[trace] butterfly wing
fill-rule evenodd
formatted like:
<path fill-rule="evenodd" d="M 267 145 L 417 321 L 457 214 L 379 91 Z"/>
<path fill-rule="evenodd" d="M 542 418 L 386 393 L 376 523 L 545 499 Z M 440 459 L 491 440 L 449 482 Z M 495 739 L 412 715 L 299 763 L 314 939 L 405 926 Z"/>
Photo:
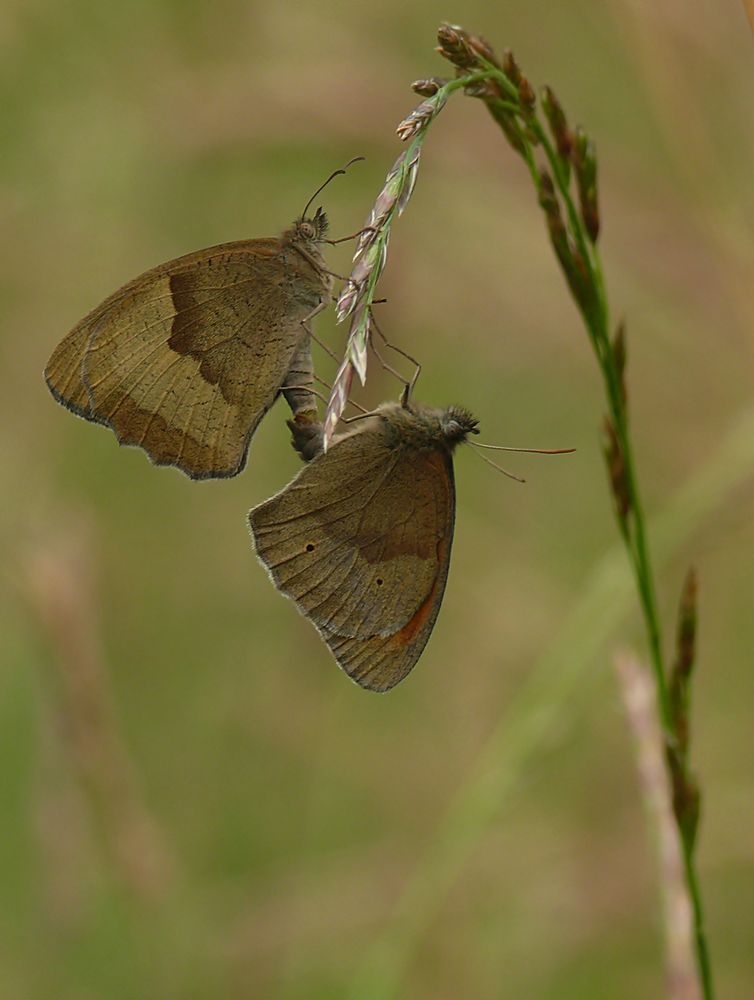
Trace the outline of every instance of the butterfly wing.
<path fill-rule="evenodd" d="M 90 420 L 96 420 L 89 405 L 89 395 L 83 382 L 81 369 L 90 334 L 84 320 L 62 340 L 53 353 L 44 372 L 44 376 L 51 393 L 56 400 L 78 415 Z"/>
<path fill-rule="evenodd" d="M 271 239 L 234 242 L 192 254 L 153 269 L 115 293 L 77 325 L 55 350 L 44 375 L 55 398 L 85 418 L 112 427 L 120 443 L 141 446 L 156 465 L 174 465 L 193 478 L 235 476 L 244 466 L 251 436 L 280 391 L 293 358 L 306 335 L 300 323 L 324 296 L 322 279 L 307 262 L 291 251 L 281 253 L 279 241 Z"/>
<path fill-rule="evenodd" d="M 276 585 L 319 630 L 341 667 L 361 686 L 378 691 L 389 690 L 409 673 L 426 645 L 440 606 L 447 578 L 454 522 L 455 498 L 451 456 L 442 448 L 390 447 L 378 418 L 369 426 L 336 441 L 327 452 L 314 458 L 283 491 L 250 512 L 249 520 L 257 553 Z"/>

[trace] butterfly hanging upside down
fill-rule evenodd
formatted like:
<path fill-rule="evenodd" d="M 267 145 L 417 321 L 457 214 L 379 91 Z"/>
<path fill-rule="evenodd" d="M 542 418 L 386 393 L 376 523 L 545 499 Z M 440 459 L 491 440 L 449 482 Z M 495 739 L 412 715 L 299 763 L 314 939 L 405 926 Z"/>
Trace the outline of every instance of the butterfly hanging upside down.
<path fill-rule="evenodd" d="M 361 686 L 374 691 L 388 691 L 411 671 L 426 644 L 439 611 L 447 578 L 454 527 L 455 497 L 452 456 L 455 446 L 477 431 L 477 421 L 465 410 L 452 407 L 440 410 L 409 402 L 387 403 L 334 440 L 327 452 L 319 452 L 280 493 L 250 511 L 249 521 L 256 552 L 275 584 L 318 629 L 340 666 Z"/>

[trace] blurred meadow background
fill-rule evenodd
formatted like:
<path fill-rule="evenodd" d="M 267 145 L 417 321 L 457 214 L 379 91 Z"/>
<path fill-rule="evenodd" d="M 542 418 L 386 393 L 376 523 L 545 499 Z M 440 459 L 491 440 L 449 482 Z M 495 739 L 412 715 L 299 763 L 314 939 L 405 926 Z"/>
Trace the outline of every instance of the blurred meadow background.
<path fill-rule="evenodd" d="M 701 575 L 700 639 L 691 753 L 704 792 L 699 864 L 720 998 L 747 1000 L 754 994 L 754 726 L 754 295 L 752 38 L 740 3 L 622 0 L 433 3 L 145 2 L 122 4 L 5 0 L 0 9 L 2 462 L 0 638 L 0 995 L 17 1000 L 276 998 L 643 998 L 663 995 L 663 956 L 656 873 L 612 658 L 621 647 L 645 652 L 635 596 L 628 586 L 600 452 L 601 390 L 595 363 L 549 246 L 528 176 L 479 102 L 456 96 L 430 131 L 412 204 L 395 228 L 383 285 L 383 329 L 424 363 L 418 398 L 471 407 L 488 442 L 579 449 L 570 458 L 507 457 L 527 485 L 508 482 L 461 449 L 456 458 L 458 509 L 453 561 L 443 608 L 426 652 L 407 681 L 386 697 L 360 691 L 336 667 L 314 631 L 274 589 L 251 551 L 244 512 L 283 486 L 298 469 L 279 403 L 257 433 L 246 472 L 231 481 L 193 483 L 54 404 L 41 372 L 58 339 L 111 291 L 148 267 L 202 246 L 282 231 L 330 171 L 358 153 L 368 157 L 322 195 L 336 237 L 359 229 L 400 147 L 393 128 L 417 102 L 410 81 L 449 70 L 433 51 L 437 24 L 446 17 L 514 51 L 531 81 L 552 84 L 572 121 L 582 122 L 597 142 L 603 222 L 602 249 L 614 319 L 626 318 L 633 427 L 669 649 L 684 570 L 693 562 Z M 399 386 L 374 368 L 362 403 L 397 396 Z M 317 333 L 338 352 L 346 334 L 329 313 L 317 320 Z M 348 269 L 351 246 L 327 252 L 332 268 Z M 318 352 L 318 373 L 331 379 L 334 364 Z"/>

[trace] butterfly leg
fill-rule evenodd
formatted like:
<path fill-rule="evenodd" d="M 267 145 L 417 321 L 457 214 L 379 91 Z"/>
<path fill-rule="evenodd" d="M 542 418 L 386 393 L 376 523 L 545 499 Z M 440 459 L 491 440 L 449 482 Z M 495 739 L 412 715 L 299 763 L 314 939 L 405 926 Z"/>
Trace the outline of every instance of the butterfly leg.
<path fill-rule="evenodd" d="M 343 276 L 323 266 L 322 263 L 314 259 L 303 247 L 294 244 L 293 249 L 311 265 L 317 272 L 329 275 L 341 281 L 346 281 L 347 279 Z"/>
<path fill-rule="evenodd" d="M 339 365 L 340 360 L 334 352 L 310 330 L 308 330 L 313 341 L 334 361 Z"/>
<path fill-rule="evenodd" d="M 312 312 L 301 321 L 301 325 L 314 342 L 334 361 L 339 364 L 340 360 L 337 356 L 314 332 L 311 325 L 311 320 L 327 307 L 327 303 L 321 302 Z M 333 295 L 332 301 L 337 301 Z"/>
<path fill-rule="evenodd" d="M 373 352 L 377 358 L 383 369 L 391 374 L 404 385 L 404 395 L 408 389 L 410 384 L 408 380 L 403 376 L 384 359 L 375 345 L 373 341 L 370 341 L 370 345 Z"/>
<path fill-rule="evenodd" d="M 292 391 L 305 392 L 317 397 L 321 401 L 326 404 L 329 402 L 328 398 L 311 386 L 303 387 L 299 385 L 282 385 L 280 391 L 284 393 L 287 391 Z M 370 415 L 372 411 L 367 410 L 359 404 L 349 398 L 347 402 L 355 408 L 360 411 L 360 416 L 365 416 Z M 315 375 L 314 378 L 328 389 L 331 388 L 327 382 Z M 346 423 L 350 420 L 360 419 L 360 417 L 355 417 L 351 418 L 342 418 Z M 294 414 L 301 411 L 294 411 Z"/>
<path fill-rule="evenodd" d="M 334 245 L 350 241 L 368 233 L 374 234 L 378 231 L 374 228 L 376 227 L 368 226 L 348 236 L 333 240 L 329 239 L 322 241 L 330 245 Z"/>
<path fill-rule="evenodd" d="M 327 308 L 328 302 L 323 299 L 300 321 L 303 328 L 311 337 L 312 334 L 311 323 L 313 319 Z"/>
<path fill-rule="evenodd" d="M 348 279 L 344 276 L 327 268 L 323 268 L 320 264 L 319 270 L 342 282 L 346 282 Z"/>
<path fill-rule="evenodd" d="M 348 418 L 341 416 L 340 420 L 344 423 L 349 424 L 363 419 L 370 416 L 374 416 L 374 411 L 363 410 L 364 411 L 355 416 Z M 350 399 L 349 402 L 353 402 Z M 364 408 L 358 407 L 362 409 Z"/>
<path fill-rule="evenodd" d="M 329 303 L 322 299 L 315 308 L 300 321 L 300 323 L 305 333 L 337 361 L 338 360 L 332 353 L 313 332 L 312 324 L 312 320 L 318 315 L 326 309 Z"/>
<path fill-rule="evenodd" d="M 385 363 L 372 340 L 371 345 L 373 351 L 384 368 L 389 371 L 405 385 L 402 395 L 402 403 L 406 403 L 412 394 L 421 371 L 422 366 L 416 359 L 397 346 L 389 342 L 376 321 L 373 311 L 370 307 L 370 314 L 373 328 L 383 342 L 385 346 L 399 354 L 411 362 L 416 368 L 410 380 L 406 379 Z"/>
<path fill-rule="evenodd" d="M 305 329 L 312 339 L 335 363 L 339 365 L 341 360 L 321 339 L 316 336 L 309 324 L 310 319 L 325 307 L 319 306 L 312 314 L 301 321 Z M 331 385 L 314 373 L 314 378 L 329 389 L 331 389 Z M 360 409 L 359 405 L 349 400 L 354 406 Z M 337 301 L 337 297 L 333 296 L 333 301 Z M 383 302 L 387 300 L 379 300 Z M 366 413 L 370 411 L 362 411 Z"/>
<path fill-rule="evenodd" d="M 363 283 L 360 284 L 353 281 L 350 277 L 342 280 L 347 281 L 357 293 L 360 296 L 363 289 Z M 373 299 L 371 303 L 372 306 L 382 304 L 386 304 L 389 300 L 385 297 L 377 299 Z M 336 305 L 340 299 L 342 293 L 337 295 L 333 293 L 331 295 L 331 302 Z"/>
<path fill-rule="evenodd" d="M 316 397 L 327 405 L 328 399 L 317 390 L 310 386 L 304 387 L 300 385 L 289 385 L 287 384 L 282 386 L 280 391 L 284 393 L 293 391 L 306 393 Z M 301 410 L 293 411 L 294 413 L 301 412 Z"/>

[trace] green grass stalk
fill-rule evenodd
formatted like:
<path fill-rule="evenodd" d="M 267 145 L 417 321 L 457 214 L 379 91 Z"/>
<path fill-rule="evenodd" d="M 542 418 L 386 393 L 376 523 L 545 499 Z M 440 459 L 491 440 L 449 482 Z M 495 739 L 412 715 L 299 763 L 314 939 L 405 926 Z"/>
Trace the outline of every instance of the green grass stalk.
<path fill-rule="evenodd" d="M 450 96 L 459 90 L 483 101 L 514 151 L 522 157 L 532 179 L 558 262 L 584 321 L 602 379 L 607 412 L 605 454 L 619 532 L 628 557 L 643 618 L 654 681 L 657 711 L 665 743 L 666 763 L 676 805 L 675 819 L 682 844 L 684 877 L 693 909 L 693 933 L 698 975 L 704 1000 L 712 1000 L 714 995 L 699 881 L 694 857 L 699 795 L 687 763 L 688 717 L 674 712 L 669 690 L 670 673 L 664 659 L 662 630 L 656 595 L 645 515 L 639 485 L 625 382 L 626 355 L 625 332 L 621 326 L 613 337 L 604 274 L 597 244 L 600 222 L 597 194 L 597 161 L 593 144 L 581 128 L 570 130 L 564 112 L 551 88 L 544 88 L 538 105 L 534 90 L 509 51 L 500 62 L 487 42 L 457 26 L 443 24 L 438 31 L 439 52 L 456 67 L 456 79 L 421 81 L 413 87 L 429 98 L 398 126 L 399 137 L 412 143 L 394 167 L 371 215 L 380 222 L 368 239 L 386 249 L 390 226 L 405 206 L 417 176 L 419 149 L 429 128 Z M 371 305 L 386 254 L 380 253 L 379 264 L 359 286 L 352 281 L 351 298 L 366 296 L 367 311 Z M 403 189 L 392 192 L 389 212 L 379 211 L 402 162 L 411 166 L 410 182 L 401 174 Z M 686 704 L 693 660 L 692 640 L 687 673 L 683 679 Z M 460 811 L 460 815 L 479 812 L 472 795 Z M 541 717 L 543 706 L 529 708 L 530 717 Z M 361 355 L 366 358 L 367 327 L 361 342 Z M 521 735 L 522 746 L 529 748 L 528 728 Z M 348 357 L 359 358 L 350 339 Z M 462 843 L 464 838 L 452 835 L 451 843 Z M 489 815 L 489 801 L 481 814 Z"/>

